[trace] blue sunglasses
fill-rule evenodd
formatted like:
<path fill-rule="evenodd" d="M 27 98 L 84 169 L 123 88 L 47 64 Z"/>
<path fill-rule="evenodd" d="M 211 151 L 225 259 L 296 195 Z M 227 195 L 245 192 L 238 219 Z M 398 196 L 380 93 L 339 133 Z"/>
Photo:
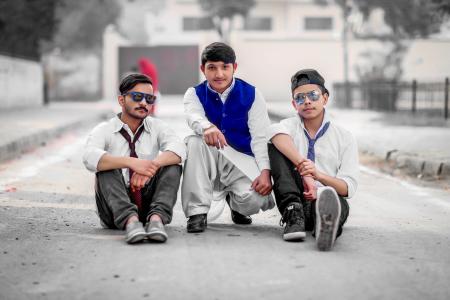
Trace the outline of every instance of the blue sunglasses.
<path fill-rule="evenodd" d="M 294 101 L 295 101 L 297 105 L 299 105 L 303 104 L 306 100 L 307 96 L 311 101 L 317 101 L 320 99 L 321 93 L 319 90 L 312 90 L 312 91 L 304 93 L 299 93 L 294 96 Z"/>
<path fill-rule="evenodd" d="M 145 100 L 147 104 L 149 104 L 150 105 L 155 103 L 157 97 L 156 96 L 152 94 L 148 94 L 139 92 L 128 92 L 121 95 L 123 96 L 130 95 L 132 100 L 136 102 L 140 102 L 143 100 Z"/>

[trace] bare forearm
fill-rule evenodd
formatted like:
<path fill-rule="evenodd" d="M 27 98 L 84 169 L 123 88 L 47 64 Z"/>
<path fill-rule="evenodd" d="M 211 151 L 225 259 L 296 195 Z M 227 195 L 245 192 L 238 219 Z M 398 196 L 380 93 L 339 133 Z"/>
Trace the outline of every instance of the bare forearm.
<path fill-rule="evenodd" d="M 323 185 L 333 187 L 336 191 L 339 196 L 346 197 L 348 194 L 348 188 L 347 184 L 344 180 L 334 177 L 328 175 L 318 171 L 318 175 L 316 179 L 317 180 L 323 184 Z"/>
<path fill-rule="evenodd" d="M 129 168 L 131 164 L 131 160 L 135 159 L 136 158 L 128 157 L 121 157 L 113 156 L 108 154 L 104 154 L 100 159 L 97 166 L 97 171 L 104 171 L 108 170 L 125 168 Z"/>
<path fill-rule="evenodd" d="M 299 162 L 303 160 L 303 158 L 297 150 L 294 143 L 292 139 L 289 135 L 285 134 L 276 134 L 271 140 L 272 142 L 279 151 L 285 156 L 296 166 L 297 166 Z"/>
<path fill-rule="evenodd" d="M 173 152 L 171 151 L 165 151 L 161 153 L 153 160 L 156 162 L 162 167 L 165 166 L 177 164 L 181 163 L 181 158 Z"/>

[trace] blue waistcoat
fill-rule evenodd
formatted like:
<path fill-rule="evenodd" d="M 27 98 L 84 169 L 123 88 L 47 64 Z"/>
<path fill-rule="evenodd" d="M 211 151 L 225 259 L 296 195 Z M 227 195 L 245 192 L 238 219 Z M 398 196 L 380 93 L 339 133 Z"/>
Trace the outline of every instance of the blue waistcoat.
<path fill-rule="evenodd" d="M 249 155 L 254 156 L 250 145 L 251 137 L 248 125 L 248 113 L 255 99 L 255 87 L 238 78 L 235 78 L 235 83 L 233 88 L 225 102 L 222 102 L 217 92 L 213 92 L 207 85 L 207 80 L 195 87 L 196 93 L 203 107 L 208 120 L 221 130 L 225 137 L 229 145 L 238 151 Z"/>

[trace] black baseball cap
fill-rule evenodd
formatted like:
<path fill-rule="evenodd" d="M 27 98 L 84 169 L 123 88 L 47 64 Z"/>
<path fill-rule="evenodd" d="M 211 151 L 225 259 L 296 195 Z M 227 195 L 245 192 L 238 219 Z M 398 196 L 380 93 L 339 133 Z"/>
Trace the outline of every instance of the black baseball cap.
<path fill-rule="evenodd" d="M 327 93 L 329 96 L 329 92 L 326 88 L 325 85 L 325 81 L 323 77 L 314 69 L 304 69 L 297 71 L 291 78 L 291 92 L 292 92 L 299 86 L 305 85 L 308 84 L 315 84 L 321 87 L 323 93 Z"/>

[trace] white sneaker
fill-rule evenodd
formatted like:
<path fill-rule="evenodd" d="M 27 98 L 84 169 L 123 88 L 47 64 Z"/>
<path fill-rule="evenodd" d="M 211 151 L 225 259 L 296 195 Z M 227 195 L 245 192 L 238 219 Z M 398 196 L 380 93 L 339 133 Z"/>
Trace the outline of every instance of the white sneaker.
<path fill-rule="evenodd" d="M 329 251 L 333 246 L 335 241 L 340 219 L 341 211 L 341 206 L 339 198 L 336 192 L 333 188 L 329 187 L 325 187 L 321 192 L 315 204 L 316 206 L 316 231 L 315 231 L 317 246 L 320 251 Z"/>

